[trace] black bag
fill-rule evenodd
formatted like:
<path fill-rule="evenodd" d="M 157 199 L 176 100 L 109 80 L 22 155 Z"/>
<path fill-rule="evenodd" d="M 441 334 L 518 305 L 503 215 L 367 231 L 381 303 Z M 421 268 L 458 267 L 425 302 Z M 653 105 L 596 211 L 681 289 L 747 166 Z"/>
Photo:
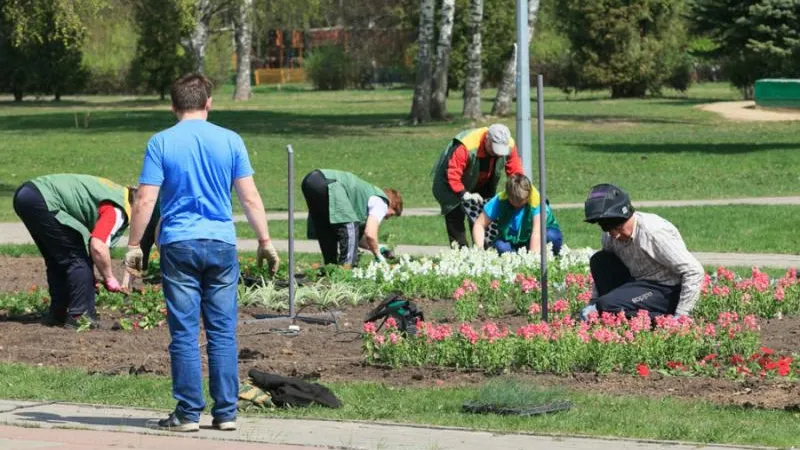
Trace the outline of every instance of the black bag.
<path fill-rule="evenodd" d="M 411 336 L 415 335 L 417 331 L 416 326 L 417 320 L 424 320 L 424 314 L 414 303 L 403 298 L 397 294 L 391 294 L 366 316 L 365 322 L 373 322 L 383 318 L 383 322 L 377 327 L 378 331 L 385 323 L 389 317 L 393 317 L 397 323 L 398 329 L 406 334 Z"/>
<path fill-rule="evenodd" d="M 265 372 L 254 368 L 247 372 L 254 385 L 265 391 L 269 392 L 272 398 L 272 402 L 278 407 L 291 406 L 305 407 L 313 404 L 317 404 L 331 408 L 340 408 L 342 405 L 340 400 L 326 387 L 316 383 L 310 383 L 294 378 L 286 377 Z"/>

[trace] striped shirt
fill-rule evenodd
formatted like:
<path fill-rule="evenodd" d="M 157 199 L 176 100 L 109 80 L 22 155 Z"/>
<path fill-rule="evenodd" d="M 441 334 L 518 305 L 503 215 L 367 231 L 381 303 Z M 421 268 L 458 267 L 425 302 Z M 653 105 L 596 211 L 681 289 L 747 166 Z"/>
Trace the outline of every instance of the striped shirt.
<path fill-rule="evenodd" d="M 681 285 L 680 299 L 676 309 L 676 314 L 688 315 L 694 307 L 699 297 L 704 276 L 704 269 L 697 259 L 689 252 L 678 230 L 673 224 L 657 215 L 648 213 L 634 212 L 634 230 L 630 240 L 622 241 L 614 240 L 609 233 L 602 233 L 602 248 L 613 253 L 627 266 L 634 279 L 650 281 L 671 286 Z"/>

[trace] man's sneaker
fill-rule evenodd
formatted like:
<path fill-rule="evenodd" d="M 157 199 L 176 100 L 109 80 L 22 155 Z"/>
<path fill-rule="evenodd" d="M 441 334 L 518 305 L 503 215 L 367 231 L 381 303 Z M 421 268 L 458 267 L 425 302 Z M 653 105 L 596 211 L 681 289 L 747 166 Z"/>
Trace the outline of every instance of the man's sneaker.
<path fill-rule="evenodd" d="M 163 430 L 178 432 L 192 432 L 199 431 L 200 427 L 198 422 L 194 422 L 187 420 L 178 418 L 178 417 L 173 411 L 167 418 L 159 420 L 158 427 Z"/>
<path fill-rule="evenodd" d="M 51 313 L 47 312 L 41 316 L 40 322 L 42 326 L 53 327 L 61 327 L 65 325 L 66 319 L 63 317 L 57 317 Z"/>
<path fill-rule="evenodd" d="M 233 431 L 237 429 L 237 424 L 235 420 L 222 421 L 218 421 L 215 418 L 212 422 L 212 428 L 223 431 Z"/>
<path fill-rule="evenodd" d="M 64 325 L 65 328 L 79 330 L 79 331 L 96 329 L 100 328 L 100 326 L 96 319 L 91 317 L 89 314 L 83 314 L 81 315 L 72 315 L 68 316 Z"/>

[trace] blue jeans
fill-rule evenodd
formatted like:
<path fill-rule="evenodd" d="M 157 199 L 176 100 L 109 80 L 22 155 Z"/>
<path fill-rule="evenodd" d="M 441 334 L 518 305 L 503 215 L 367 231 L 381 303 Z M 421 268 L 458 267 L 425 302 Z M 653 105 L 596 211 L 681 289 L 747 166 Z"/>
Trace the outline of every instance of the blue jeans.
<path fill-rule="evenodd" d="M 547 228 L 547 233 L 546 237 L 548 242 L 552 243 L 552 249 L 554 256 L 559 256 L 561 248 L 563 244 L 563 236 L 560 230 L 556 228 Z M 511 252 L 528 246 L 528 242 L 520 243 L 516 245 L 512 245 L 510 242 L 497 239 L 492 246 L 501 254 Z"/>
<path fill-rule="evenodd" d="M 178 402 L 175 411 L 179 418 L 197 422 L 205 406 L 202 385 L 202 367 L 198 341 L 200 316 L 206 329 L 210 395 L 215 403 L 210 413 L 219 421 L 235 420 L 239 382 L 236 332 L 238 308 L 237 299 L 237 284 L 240 273 L 235 245 L 213 240 L 188 240 L 162 245 L 161 250 L 161 267 L 168 314 L 167 319 L 172 340 L 169 346 L 173 387 L 173 396 Z"/>

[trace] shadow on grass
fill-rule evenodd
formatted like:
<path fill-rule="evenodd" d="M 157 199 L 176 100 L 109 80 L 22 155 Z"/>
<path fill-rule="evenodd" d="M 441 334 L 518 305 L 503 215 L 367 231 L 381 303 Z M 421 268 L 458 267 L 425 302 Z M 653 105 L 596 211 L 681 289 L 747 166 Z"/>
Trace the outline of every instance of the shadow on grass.
<path fill-rule="evenodd" d="M 15 185 L 11 185 L 6 183 L 0 183 L 0 197 L 9 197 L 13 195 L 16 191 L 16 190 L 19 186 Z"/>
<path fill-rule="evenodd" d="M 52 108 L 72 108 L 76 107 L 105 108 L 120 108 L 143 107 L 168 106 L 170 103 L 169 99 L 164 100 L 152 99 L 131 98 L 111 101 L 84 100 L 74 99 L 57 101 L 49 100 L 28 100 L 21 102 L 15 102 L 12 100 L 0 100 L 0 107 L 25 108 L 39 108 L 43 107 Z"/>
<path fill-rule="evenodd" d="M 604 124 L 626 123 L 649 124 L 699 124 L 705 122 L 699 121 L 673 118 L 653 117 L 618 115 L 607 115 L 589 114 L 585 115 L 573 114 L 559 114 L 557 113 L 549 114 L 545 111 L 545 121 L 550 119 L 585 123 Z M 535 110 L 531 114 L 535 116 L 536 112 Z"/>
<path fill-rule="evenodd" d="M 666 154 L 683 153 L 724 154 L 738 154 L 787 149 L 794 150 L 800 150 L 800 144 L 794 143 L 758 143 L 748 142 L 744 143 L 712 144 L 704 143 L 692 143 L 634 144 L 596 144 L 574 143 L 590 151 L 604 153 L 628 153 L 632 154 L 653 153 L 662 153 Z"/>
<path fill-rule="evenodd" d="M 373 114 L 369 113 L 345 115 L 337 114 L 326 114 L 314 115 L 279 112 L 244 110 L 221 110 L 211 112 L 210 119 L 213 123 L 230 128 L 240 133 L 254 133 L 322 135 L 360 134 L 356 127 L 382 127 L 395 126 L 406 117 L 396 114 Z M 0 128 L 10 131 L 61 130 L 79 130 L 91 133 L 99 133 L 129 131 L 154 132 L 170 127 L 175 124 L 175 117 L 170 111 L 127 110 L 129 111 L 92 111 L 88 128 L 84 127 L 84 112 L 77 113 L 78 119 L 76 128 L 75 112 L 51 112 L 40 114 L 12 115 L 0 117 Z"/>

